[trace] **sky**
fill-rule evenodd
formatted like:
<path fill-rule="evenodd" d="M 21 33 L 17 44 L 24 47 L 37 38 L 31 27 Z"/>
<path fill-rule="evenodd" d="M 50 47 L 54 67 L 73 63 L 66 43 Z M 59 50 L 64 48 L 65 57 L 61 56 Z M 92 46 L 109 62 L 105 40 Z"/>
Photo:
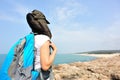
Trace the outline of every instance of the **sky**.
<path fill-rule="evenodd" d="M 58 49 L 58 53 L 73 53 L 90 51 L 99 50 L 116 50 L 120 49 L 120 0 L 18 0 L 1 0 L 0 5 L 0 54 L 4 54 L 8 52 L 13 44 L 21 38 L 30 33 L 32 31 L 31 30 L 28 25 L 26 19 L 26 14 L 31 11 L 35 9 L 39 10 L 44 13 L 47 19 L 50 23 L 49 25 L 48 25 L 53 35 L 52 40 L 56 45 Z"/>

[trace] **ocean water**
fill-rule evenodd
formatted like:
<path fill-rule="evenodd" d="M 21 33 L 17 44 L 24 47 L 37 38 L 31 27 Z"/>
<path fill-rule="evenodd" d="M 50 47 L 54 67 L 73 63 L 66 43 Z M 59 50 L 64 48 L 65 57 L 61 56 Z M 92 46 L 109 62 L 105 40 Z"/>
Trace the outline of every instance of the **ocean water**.
<path fill-rule="evenodd" d="M 79 60 L 80 62 L 89 61 L 97 58 L 94 57 L 86 56 L 85 56 L 74 54 L 60 54 L 60 53 L 56 55 L 54 62 L 55 65 L 66 63 L 78 62 Z M 0 54 L 0 69 L 5 59 L 7 54 Z"/>
<path fill-rule="evenodd" d="M 1 68 L 1 67 L 6 57 L 6 54 L 0 54 L 0 70 Z"/>
<path fill-rule="evenodd" d="M 69 63 L 76 62 L 80 62 L 78 61 L 83 62 L 88 61 L 96 59 L 96 57 L 86 56 L 84 56 L 76 54 L 57 54 L 57 56 L 55 58 L 54 63 L 55 65 L 60 64 Z"/>

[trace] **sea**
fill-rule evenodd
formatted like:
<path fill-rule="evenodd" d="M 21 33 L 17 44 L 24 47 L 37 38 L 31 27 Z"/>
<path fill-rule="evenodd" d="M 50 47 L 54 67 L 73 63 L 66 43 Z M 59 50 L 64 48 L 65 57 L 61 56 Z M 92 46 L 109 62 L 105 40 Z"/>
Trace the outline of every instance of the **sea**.
<path fill-rule="evenodd" d="M 63 64 L 68 63 L 79 62 L 83 62 L 93 60 L 97 58 L 95 57 L 88 56 L 84 56 L 77 54 L 64 54 L 58 53 L 60 54 L 57 54 L 54 61 L 54 65 Z M 2 65 L 3 64 L 5 59 L 7 55 L 8 54 L 0 54 L 0 70 Z"/>

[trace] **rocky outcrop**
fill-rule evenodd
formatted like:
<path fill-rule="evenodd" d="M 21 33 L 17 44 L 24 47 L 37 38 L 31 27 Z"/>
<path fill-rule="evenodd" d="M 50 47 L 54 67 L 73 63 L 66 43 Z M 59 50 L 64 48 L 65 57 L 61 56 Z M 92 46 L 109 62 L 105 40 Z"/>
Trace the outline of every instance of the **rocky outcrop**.
<path fill-rule="evenodd" d="M 55 80 L 120 80 L 120 56 L 114 56 L 116 57 L 108 58 L 100 58 L 93 61 L 87 62 L 78 62 L 67 64 L 60 64 L 53 67 L 54 77 L 55 75 Z"/>

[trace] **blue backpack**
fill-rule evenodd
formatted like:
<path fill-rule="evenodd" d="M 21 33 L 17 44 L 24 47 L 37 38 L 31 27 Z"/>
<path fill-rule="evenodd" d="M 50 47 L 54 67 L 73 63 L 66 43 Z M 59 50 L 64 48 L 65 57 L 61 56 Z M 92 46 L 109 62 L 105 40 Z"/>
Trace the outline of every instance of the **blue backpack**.
<path fill-rule="evenodd" d="M 25 37 L 18 40 L 12 47 L 8 53 L 6 58 L 4 62 L 0 71 L 0 80 L 37 80 L 37 78 L 39 74 L 39 72 L 35 71 L 34 68 L 34 53 L 35 49 L 34 46 L 34 34 L 30 34 L 26 36 Z"/>

